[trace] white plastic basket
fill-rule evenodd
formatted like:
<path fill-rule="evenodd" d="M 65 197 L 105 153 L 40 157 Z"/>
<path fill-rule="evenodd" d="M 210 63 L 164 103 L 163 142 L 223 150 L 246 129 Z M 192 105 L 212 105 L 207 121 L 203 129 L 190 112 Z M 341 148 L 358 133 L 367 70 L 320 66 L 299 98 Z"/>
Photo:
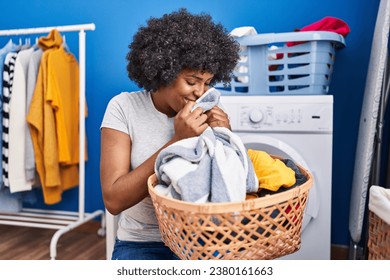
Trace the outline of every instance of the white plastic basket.
<path fill-rule="evenodd" d="M 272 33 L 251 35 L 238 38 L 237 39 L 241 46 L 240 57 L 241 58 L 234 72 L 234 76 L 229 87 L 225 87 L 221 84 L 217 84 L 216 87 L 223 95 L 319 95 L 328 93 L 335 59 L 335 53 L 337 49 L 345 46 L 345 42 L 344 37 L 337 33 L 325 31 L 312 31 L 306 32 Z"/>

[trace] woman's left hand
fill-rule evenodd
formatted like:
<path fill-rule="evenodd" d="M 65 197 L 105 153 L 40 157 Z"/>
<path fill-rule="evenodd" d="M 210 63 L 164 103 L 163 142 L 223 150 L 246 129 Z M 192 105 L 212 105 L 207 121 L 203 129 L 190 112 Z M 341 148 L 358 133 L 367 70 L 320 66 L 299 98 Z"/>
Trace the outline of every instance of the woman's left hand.
<path fill-rule="evenodd" d="M 217 106 L 215 106 L 210 110 L 204 113 L 208 116 L 207 117 L 206 123 L 211 127 L 225 127 L 231 130 L 229 117 L 228 116 L 222 109 Z"/>

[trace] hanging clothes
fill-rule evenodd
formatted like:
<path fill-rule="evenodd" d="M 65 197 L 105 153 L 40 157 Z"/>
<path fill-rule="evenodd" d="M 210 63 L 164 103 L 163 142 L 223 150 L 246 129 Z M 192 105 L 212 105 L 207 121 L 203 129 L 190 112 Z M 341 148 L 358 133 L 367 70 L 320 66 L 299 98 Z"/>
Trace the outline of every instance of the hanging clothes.
<path fill-rule="evenodd" d="M 10 193 L 9 188 L 5 188 L 3 182 L 3 171 L 1 166 L 0 169 L 0 211 L 8 213 L 19 212 L 22 208 L 22 196 L 18 193 Z M 0 78 L 1 82 L 0 91 L 0 144 L 2 141 L 2 120 L 3 88 L 3 73 L 5 60 L 8 53 L 16 51 L 17 47 L 10 39 L 4 47 L 0 49 Z"/>
<path fill-rule="evenodd" d="M 35 194 L 42 195 L 41 190 L 34 188 L 30 191 L 10 193 L 9 188 L 3 187 L 2 182 L 0 182 L 0 213 L 7 213 L 7 215 L 1 215 L 0 220 L 1 224 L 40 228 L 47 228 L 49 223 L 59 229 L 53 237 L 50 248 L 50 256 L 53 260 L 56 256 L 56 248 L 58 237 L 80 224 L 87 222 L 88 220 L 84 214 L 84 207 L 82 194 L 78 199 L 79 208 L 77 213 L 73 211 L 61 211 L 61 213 L 54 209 L 28 209 L 26 204 L 33 205 L 37 202 Z M 47 33 L 50 27 L 45 27 L 41 28 L 33 28 L 9 30 L 0 30 L 0 36 L 9 36 Z M 60 26 L 58 27 L 65 32 L 72 32 L 79 31 L 79 35 L 86 30 L 95 30 L 94 24 L 88 24 L 86 25 Z M 85 71 L 85 62 L 83 58 L 85 57 L 85 41 L 79 40 L 80 53 L 83 72 Z M 86 213 L 90 217 L 104 216 L 104 212 L 99 209 L 91 213 Z M 34 79 L 31 79 L 31 87 L 34 88 L 33 92 L 35 92 L 35 86 L 37 79 L 37 75 L 39 71 L 35 71 Z M 0 60 L 3 62 L 8 51 L 5 52 L 0 46 Z M 80 193 L 83 194 L 85 190 L 84 179 L 82 176 L 80 183 Z M 0 63 L 0 83 L 2 82 L 3 68 L 3 63 Z M 84 138 L 85 131 L 81 131 L 80 138 Z M 80 81 L 84 81 L 85 76 L 80 74 Z M 84 98 L 85 89 L 84 87 L 80 89 Z M 59 168 L 60 178 L 62 175 L 62 165 Z M 72 217 L 76 217 L 78 213 L 79 219 L 73 221 Z M 69 182 L 61 183 L 61 188 L 66 184 L 70 185 Z M 40 68 L 40 62 L 35 62 L 37 65 L 36 69 Z M 71 180 L 76 179 L 78 182 L 78 176 L 73 176 Z M 27 101 L 26 106 L 31 105 L 32 102 Z M 44 130 L 40 130 L 38 135 L 43 134 Z M 79 163 L 82 169 L 85 162 Z M 31 65 L 29 61 L 28 70 L 31 70 Z M 30 94 L 30 101 L 31 101 L 34 94 Z M 45 117 L 42 112 L 38 117 Z M 39 220 L 34 213 L 39 213 Z M 26 122 L 26 124 L 30 131 L 30 125 Z M 24 48 L 19 48 L 14 51 L 19 51 Z M 2 94 L 2 86 L 0 86 L 0 91 Z M 53 129 L 55 136 L 57 131 Z M 50 191 L 44 190 L 45 194 Z M 2 181 L 2 176 L 0 176 L 0 181 Z M 40 179 L 38 175 L 34 177 Z M 25 100 L 29 99 L 27 95 Z M 0 121 L 0 130 L 2 129 Z M 41 106 L 42 110 L 45 107 Z M 59 200 L 61 195 L 58 195 Z M 34 59 L 31 57 L 30 61 Z M 12 199 L 17 197 L 19 199 Z"/>
<path fill-rule="evenodd" d="M 1 82 L 0 91 L 0 144 L 2 141 L 2 122 L 3 116 L 2 118 L 3 98 L 3 72 L 5 60 L 8 53 L 16 51 L 17 46 L 13 43 L 11 39 L 10 39 L 6 45 L 1 49 L 0 50 L 0 78 Z M 1 166 L 0 169 L 0 190 L 3 186 L 3 170 Z"/>
<path fill-rule="evenodd" d="M 53 204 L 61 201 L 62 192 L 78 185 L 78 150 L 78 140 L 79 134 L 78 127 L 79 107 L 78 109 L 79 88 L 78 65 L 76 59 L 62 47 L 62 38 L 58 30 L 52 30 L 47 37 L 42 37 L 38 40 L 38 44 L 43 50 L 36 83 L 27 118 L 33 144 L 36 168 L 39 175 L 46 204 Z M 75 158 L 77 153 L 77 161 Z"/>
<path fill-rule="evenodd" d="M 4 64 L 3 75 L 3 88 L 2 121 L 2 161 L 3 179 L 3 183 L 5 187 L 9 187 L 9 179 L 8 174 L 9 168 L 8 163 L 9 149 L 8 151 L 9 139 L 9 110 L 10 100 L 12 95 L 12 91 L 14 72 L 15 64 L 17 53 L 15 52 L 9 52 L 6 56 Z"/>
<path fill-rule="evenodd" d="M 34 91 L 38 74 L 38 71 L 43 51 L 39 48 L 34 51 L 30 58 L 28 68 L 27 80 L 26 93 L 26 116 L 28 112 Z M 41 184 L 36 181 L 39 181 L 39 176 L 36 176 L 36 172 L 35 159 L 33 145 L 31 136 L 29 128 L 26 121 L 25 128 L 26 132 L 25 145 L 25 165 L 26 179 L 33 181 L 35 185 Z"/>
<path fill-rule="evenodd" d="M 47 67 L 48 72 L 47 91 L 46 100 L 51 106 L 55 114 L 57 138 L 59 157 L 60 164 L 73 165 L 79 163 L 79 88 L 79 72 L 78 63 L 73 54 L 69 52 L 62 46 L 49 54 L 49 59 Z"/>
<path fill-rule="evenodd" d="M 12 92 L 12 96 L 9 101 L 9 128 L 8 135 L 9 133 L 8 152 L 8 174 L 10 191 L 13 192 L 28 191 L 32 189 L 32 181 L 27 179 L 24 165 L 26 156 L 25 147 L 26 132 L 25 128 L 26 124 L 26 93 L 28 64 L 31 56 L 34 50 L 31 48 L 27 48 L 18 52 L 15 64 Z"/>

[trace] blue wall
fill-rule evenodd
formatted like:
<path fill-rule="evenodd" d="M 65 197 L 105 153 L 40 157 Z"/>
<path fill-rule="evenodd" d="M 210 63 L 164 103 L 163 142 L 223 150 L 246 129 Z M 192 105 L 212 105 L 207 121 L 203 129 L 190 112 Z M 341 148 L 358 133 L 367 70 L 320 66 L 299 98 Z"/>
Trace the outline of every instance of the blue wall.
<path fill-rule="evenodd" d="M 125 56 L 127 52 L 127 47 L 138 27 L 151 16 L 158 16 L 184 6 L 194 13 L 204 11 L 210 13 L 216 21 L 221 22 L 229 30 L 239 26 L 254 26 L 258 32 L 288 32 L 316 21 L 326 16 L 333 16 L 345 20 L 352 29 L 346 40 L 347 47 L 337 53 L 336 61 L 331 88 L 335 103 L 334 120 L 333 181 L 332 216 L 332 243 L 349 245 L 348 223 L 350 196 L 361 106 L 363 97 L 371 44 L 379 0 L 331 0 L 323 1 L 301 0 L 246 0 L 238 1 L 216 0 L 209 1 L 201 0 L 164 1 L 150 0 L 137 1 L 133 0 L 115 0 L 111 1 L 95 0 L 74 0 L 60 1 L 38 0 L 33 1 L 24 0 L 20 1 L 2 1 L 0 12 L 0 29 L 7 29 L 90 23 L 96 23 L 96 31 L 87 31 L 87 89 L 86 96 L 90 114 L 86 122 L 89 158 L 86 168 L 86 211 L 105 208 L 101 197 L 99 174 L 100 138 L 99 128 L 107 102 L 114 95 L 122 91 L 136 90 L 136 85 L 127 79 Z M 49 208 L 77 210 L 77 188 L 64 193 L 62 202 Z M 77 34 L 66 33 L 66 40 L 72 52 L 78 54 Z M 0 46 L 4 45 L 9 38 L 0 37 Z M 42 201 L 37 205 L 42 207 Z"/>

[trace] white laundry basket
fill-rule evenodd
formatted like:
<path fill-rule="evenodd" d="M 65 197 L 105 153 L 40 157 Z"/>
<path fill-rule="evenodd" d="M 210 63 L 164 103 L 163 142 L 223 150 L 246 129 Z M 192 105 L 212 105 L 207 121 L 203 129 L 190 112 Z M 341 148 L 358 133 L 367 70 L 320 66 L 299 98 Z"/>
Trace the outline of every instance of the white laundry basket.
<path fill-rule="evenodd" d="M 229 95 L 319 95 L 328 93 L 335 59 L 335 54 L 336 50 L 345 46 L 345 41 L 343 36 L 334 32 L 322 31 L 309 31 L 307 32 L 269 33 L 244 36 L 236 39 L 240 44 L 241 48 L 240 55 L 240 60 L 234 72 L 234 77 L 231 81 L 230 86 L 226 88 L 221 84 L 216 85 L 223 95 Z"/>

